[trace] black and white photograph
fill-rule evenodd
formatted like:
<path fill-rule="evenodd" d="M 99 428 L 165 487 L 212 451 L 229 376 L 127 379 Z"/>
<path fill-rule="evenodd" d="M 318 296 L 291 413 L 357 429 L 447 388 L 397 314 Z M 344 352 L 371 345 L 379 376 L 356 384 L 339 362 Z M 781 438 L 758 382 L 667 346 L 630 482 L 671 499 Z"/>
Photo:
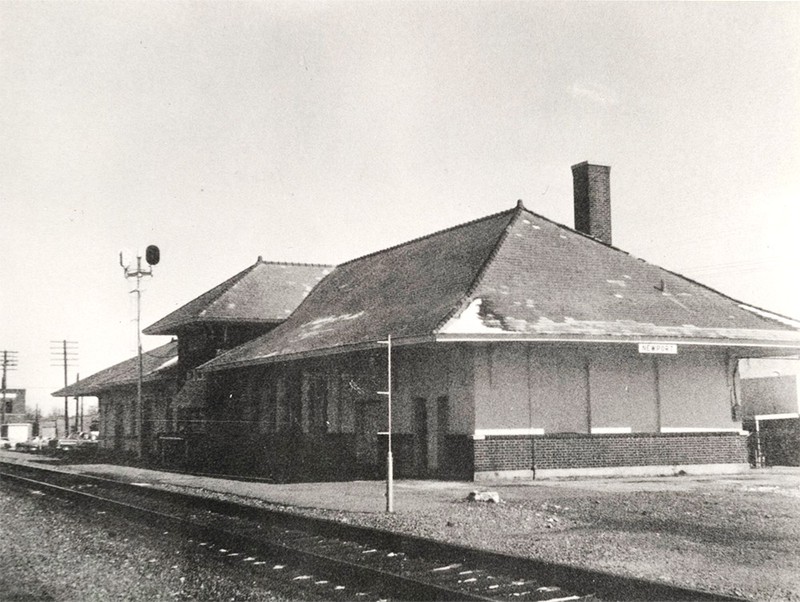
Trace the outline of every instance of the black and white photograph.
<path fill-rule="evenodd" d="M 0 0 L 0 602 L 232 602 L 458 600 L 556 602 L 693 600 L 800 602 L 800 2 L 447 0 Z"/>

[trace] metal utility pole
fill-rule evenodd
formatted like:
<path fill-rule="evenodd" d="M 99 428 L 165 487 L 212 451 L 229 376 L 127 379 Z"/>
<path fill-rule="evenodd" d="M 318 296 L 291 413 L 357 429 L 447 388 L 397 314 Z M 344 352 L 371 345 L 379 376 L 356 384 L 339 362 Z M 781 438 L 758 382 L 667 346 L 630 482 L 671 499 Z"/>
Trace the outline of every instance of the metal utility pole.
<path fill-rule="evenodd" d="M 84 432 L 84 400 L 83 395 L 79 396 L 80 412 L 80 430 Z M 78 376 L 78 381 L 79 379 L 79 374 Z"/>
<path fill-rule="evenodd" d="M 64 388 L 68 387 L 68 367 L 74 367 L 77 363 L 78 355 L 77 342 L 65 340 L 59 341 L 51 341 L 51 359 L 54 363 L 50 364 L 56 366 L 63 366 L 64 382 Z M 64 436 L 69 436 L 69 419 L 68 402 L 69 398 L 66 394 L 64 397 Z M 58 423 L 56 419 L 56 436 L 59 437 L 58 428 Z"/>
<path fill-rule="evenodd" d="M 145 276 L 152 276 L 152 267 L 160 261 L 160 252 L 157 246 L 151 245 L 146 248 L 145 259 L 150 268 L 142 268 L 142 256 L 137 254 L 135 270 L 125 263 L 121 252 L 119 258 L 125 278 L 136 278 L 136 288 L 130 292 L 136 294 L 136 321 L 137 343 L 137 361 L 138 365 L 137 384 L 136 427 L 138 437 L 137 446 L 137 454 L 140 460 L 145 456 L 145 444 L 143 428 L 143 414 L 142 392 L 143 370 L 141 335 L 141 279 Z"/>
<path fill-rule="evenodd" d="M 6 407 L 7 371 L 15 370 L 18 364 L 18 356 L 16 351 L 2 350 L 2 372 L 1 391 L 2 397 L 0 400 L 0 405 L 2 406 L 0 416 L 0 425 L 6 425 Z"/>
<path fill-rule="evenodd" d="M 392 344 L 391 335 L 388 336 L 386 341 L 379 341 L 379 344 L 387 345 L 388 356 L 387 359 L 387 391 L 378 392 L 379 394 L 387 396 L 388 404 L 387 414 L 388 412 L 387 471 L 386 494 L 386 512 L 393 513 L 394 509 L 393 498 L 393 466 L 392 443 Z"/>
<path fill-rule="evenodd" d="M 75 404 L 75 429 L 74 427 L 75 432 L 79 432 L 83 429 L 79 427 L 80 410 L 79 403 L 79 396 L 76 394 L 74 398 Z M 79 372 L 76 377 L 75 383 L 77 387 L 80 381 L 80 377 Z"/>

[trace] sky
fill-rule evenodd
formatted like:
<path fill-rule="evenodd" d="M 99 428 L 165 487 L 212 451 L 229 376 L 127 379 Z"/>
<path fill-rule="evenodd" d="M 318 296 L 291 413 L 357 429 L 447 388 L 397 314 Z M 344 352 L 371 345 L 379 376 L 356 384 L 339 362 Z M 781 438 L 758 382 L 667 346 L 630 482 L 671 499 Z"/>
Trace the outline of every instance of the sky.
<path fill-rule="evenodd" d="M 8 374 L 8 387 L 27 389 L 29 408 L 64 407 L 51 393 L 65 384 L 61 359 L 51 351 L 52 341 L 73 341 L 77 356 L 67 370 L 70 382 L 136 355 L 136 303 L 118 257 L 134 258 L 152 243 L 160 247 L 161 261 L 143 281 L 141 327 L 145 327 L 263 257 L 267 260 L 334 264 L 523 203 L 529 210 L 572 227 L 572 165 L 584 161 L 610 165 L 614 244 L 636 256 L 702 282 L 745 303 L 800 319 L 800 118 L 800 3 L 738 2 L 729 3 L 455 2 L 170 2 L 44 2 L 0 1 L 0 210 L 4 240 L 0 260 L 0 349 L 18 352 L 18 368 Z M 145 351 L 169 339 L 143 336 Z"/>

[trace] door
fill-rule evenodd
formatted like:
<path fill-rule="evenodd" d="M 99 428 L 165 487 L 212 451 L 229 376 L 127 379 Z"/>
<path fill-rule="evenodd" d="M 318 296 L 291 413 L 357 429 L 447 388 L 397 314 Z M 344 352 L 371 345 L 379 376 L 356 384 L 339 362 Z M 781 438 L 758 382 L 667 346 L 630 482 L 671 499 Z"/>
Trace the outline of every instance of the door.
<path fill-rule="evenodd" d="M 449 427 L 449 402 L 447 396 L 437 398 L 437 421 L 436 438 L 437 460 L 437 470 L 438 474 L 445 476 L 448 471 L 449 465 L 447 449 L 447 438 Z"/>
<path fill-rule="evenodd" d="M 117 450 L 121 450 L 125 448 L 123 446 L 124 442 L 124 430 L 123 415 L 118 406 L 114 410 L 114 448 Z"/>
<path fill-rule="evenodd" d="M 379 465 L 378 450 L 378 433 L 385 422 L 383 404 L 379 401 L 368 401 L 357 404 L 355 420 L 356 442 L 356 460 L 359 465 L 370 471 L 377 470 Z"/>
<path fill-rule="evenodd" d="M 427 414 L 427 403 L 425 399 L 419 398 L 414 399 L 414 424 L 415 446 L 415 471 L 418 476 L 423 477 L 427 475 L 428 467 L 428 437 Z"/>

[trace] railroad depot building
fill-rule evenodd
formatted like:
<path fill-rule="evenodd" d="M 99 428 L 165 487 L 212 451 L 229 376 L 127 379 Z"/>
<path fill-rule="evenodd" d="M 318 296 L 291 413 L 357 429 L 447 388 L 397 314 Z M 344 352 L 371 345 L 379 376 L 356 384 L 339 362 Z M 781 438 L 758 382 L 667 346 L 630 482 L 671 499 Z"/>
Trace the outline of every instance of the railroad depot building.
<path fill-rule="evenodd" d="M 170 342 L 142 354 L 142 410 L 140 416 L 138 406 L 139 357 L 131 358 L 55 392 L 53 396 L 94 396 L 98 398 L 101 447 L 136 453 L 142 443 L 144 456 L 165 459 L 170 446 L 185 451 L 183 440 L 211 429 L 204 418 L 207 404 L 205 379 L 194 371 L 197 366 L 227 349 L 267 332 L 286 318 L 307 294 L 332 267 L 328 266 L 266 262 L 260 256 L 254 264 L 178 309 L 144 330 L 146 334 L 175 335 Z"/>
<path fill-rule="evenodd" d="M 180 310 L 144 331 L 178 335 L 178 363 L 192 372 L 178 377 L 178 402 L 153 398 L 152 404 L 193 407 L 200 432 L 185 448 L 187 464 L 209 470 L 290 479 L 374 477 L 382 474 L 388 429 L 387 400 L 387 337 L 392 339 L 392 431 L 395 472 L 398 476 L 478 479 L 495 477 L 530 478 L 584 474 L 662 474 L 740 470 L 747 467 L 747 434 L 743 432 L 738 369 L 739 359 L 796 354 L 800 346 L 800 324 L 739 302 L 694 281 L 642 261 L 611 245 L 609 167 L 581 163 L 573 167 L 575 230 L 528 211 L 521 202 L 510 209 L 338 265 L 263 334 L 250 331 L 227 346 L 212 345 L 182 365 L 191 350 L 200 315 L 191 312 L 183 327 L 166 327 Z"/>

